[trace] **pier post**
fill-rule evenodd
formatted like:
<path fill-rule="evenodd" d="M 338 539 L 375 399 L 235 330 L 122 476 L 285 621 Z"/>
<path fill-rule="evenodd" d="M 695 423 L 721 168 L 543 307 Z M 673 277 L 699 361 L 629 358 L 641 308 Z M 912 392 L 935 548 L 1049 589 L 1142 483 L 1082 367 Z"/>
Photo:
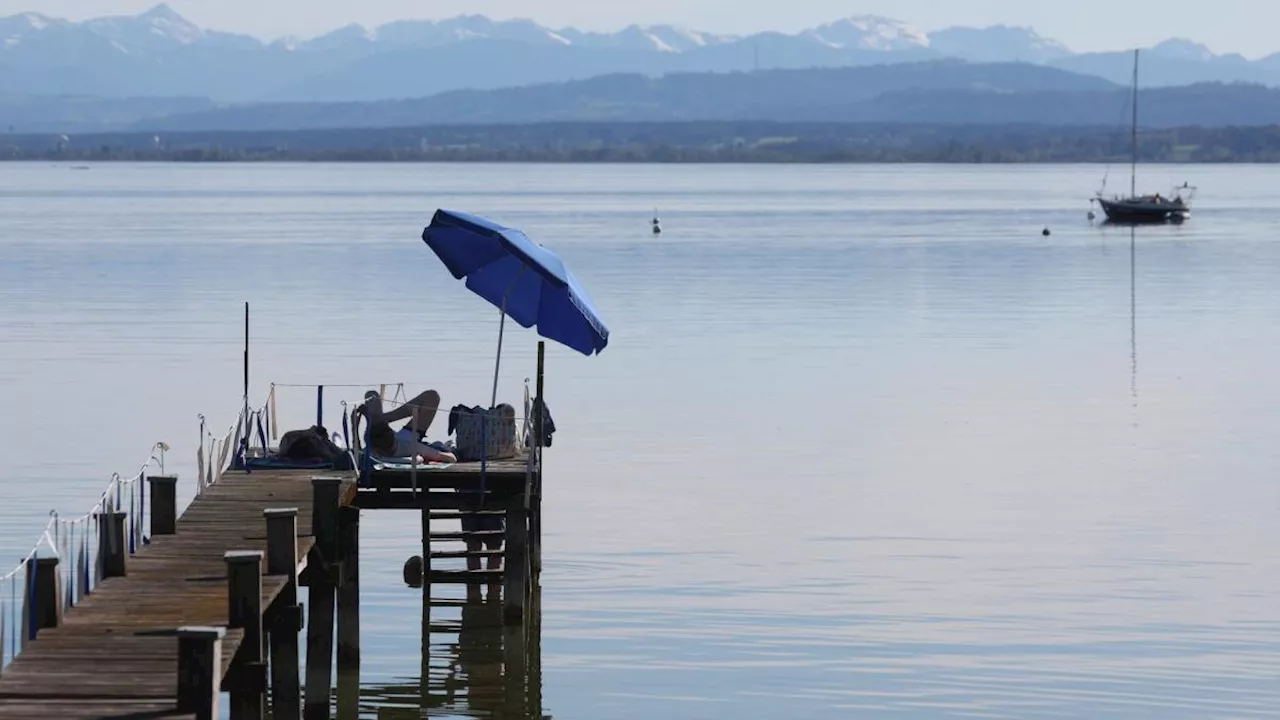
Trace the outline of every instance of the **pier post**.
<path fill-rule="evenodd" d="M 151 507 L 150 530 L 151 536 L 172 535 L 176 533 L 176 484 L 179 478 L 175 475 L 170 476 L 149 476 L 147 479 L 151 489 Z"/>
<path fill-rule="evenodd" d="M 126 576 L 126 568 L 127 546 L 125 542 L 126 512 L 105 512 L 97 515 L 99 526 L 99 556 L 102 568 L 102 579 Z"/>
<path fill-rule="evenodd" d="M 527 666 L 526 623 L 506 625 L 502 631 L 504 714 L 510 717 L 527 717 L 528 698 L 527 693 Z"/>
<path fill-rule="evenodd" d="M 272 715 L 275 720 L 299 720 L 301 713 L 301 692 L 299 674 L 299 633 L 301 629 L 301 609 L 298 605 L 297 508 L 264 509 L 267 531 L 267 574 L 288 576 L 288 581 L 272 605 L 269 629 Z"/>
<path fill-rule="evenodd" d="M 519 624 L 522 620 L 528 583 L 528 513 L 525 506 L 525 498 L 520 495 L 507 496 L 504 566 L 503 571 L 503 615 L 504 623 L 510 625 Z"/>
<path fill-rule="evenodd" d="M 185 627 L 178 630 L 178 652 L 177 709 L 178 713 L 192 713 L 197 720 L 216 720 L 219 716 L 219 691 L 218 680 L 221 668 L 221 644 L 225 629 L 218 627 Z"/>
<path fill-rule="evenodd" d="M 36 626 L 36 630 L 57 628 L 61 625 L 63 612 L 62 604 L 61 579 L 58 572 L 59 560 L 56 556 L 35 559 Z"/>
<path fill-rule="evenodd" d="M 360 663 L 359 584 L 359 570 L 358 566 L 360 509 L 353 507 L 341 508 L 339 515 L 339 554 L 343 564 L 343 580 L 338 590 L 337 601 L 338 606 L 337 629 L 337 667 L 339 674 L 346 670 L 358 670 Z"/>
<path fill-rule="evenodd" d="M 262 627 L 262 567 L 263 551 L 228 551 L 224 555 L 228 576 L 228 627 L 244 629 L 244 637 L 232 665 L 230 695 L 231 703 L 230 712 L 232 720 L 250 719 L 262 720 L 265 710 L 264 688 L 266 667 L 263 656 Z"/>
<path fill-rule="evenodd" d="M 317 477 L 312 479 L 313 491 L 312 531 L 316 540 L 314 562 L 318 557 L 320 567 L 309 567 L 309 621 L 307 625 L 307 669 L 304 716 L 308 720 L 328 720 L 330 711 L 330 692 L 333 668 L 336 580 L 335 575 L 338 545 L 339 504 L 342 479 L 335 477 Z"/>
<path fill-rule="evenodd" d="M 545 402 L 543 397 L 545 369 L 545 341 L 538 341 L 534 413 L 534 424 L 536 441 L 530 451 L 534 454 L 535 462 L 533 483 L 527 505 L 530 509 L 530 544 L 534 576 L 540 575 L 542 564 L 542 518 L 541 514 L 542 494 L 542 450 L 545 444 Z"/>

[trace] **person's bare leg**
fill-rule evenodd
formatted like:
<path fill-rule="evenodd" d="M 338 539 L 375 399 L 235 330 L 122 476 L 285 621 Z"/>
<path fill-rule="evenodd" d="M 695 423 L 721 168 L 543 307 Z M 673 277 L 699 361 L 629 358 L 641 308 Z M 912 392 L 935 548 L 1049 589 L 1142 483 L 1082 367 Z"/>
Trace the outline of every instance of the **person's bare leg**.
<path fill-rule="evenodd" d="M 389 423 L 404 419 L 410 419 L 409 427 L 420 435 L 425 434 L 434 419 L 439 407 L 441 400 L 439 393 L 433 390 L 428 390 L 409 400 L 404 404 L 382 415 L 381 422 Z"/>

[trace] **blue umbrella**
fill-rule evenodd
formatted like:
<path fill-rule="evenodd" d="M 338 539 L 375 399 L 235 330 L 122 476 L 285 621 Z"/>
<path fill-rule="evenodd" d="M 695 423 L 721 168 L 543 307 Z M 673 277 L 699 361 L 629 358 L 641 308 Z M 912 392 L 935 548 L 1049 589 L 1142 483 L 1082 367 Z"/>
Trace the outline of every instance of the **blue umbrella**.
<path fill-rule="evenodd" d="M 465 279 L 468 288 L 500 309 L 501 316 L 492 405 L 495 401 L 505 319 L 508 315 L 525 328 L 536 327 L 539 334 L 590 356 L 602 352 L 608 343 L 609 331 L 584 290 L 559 258 L 518 230 L 504 227 L 484 218 L 460 212 L 438 210 L 421 237 L 456 279 Z"/>

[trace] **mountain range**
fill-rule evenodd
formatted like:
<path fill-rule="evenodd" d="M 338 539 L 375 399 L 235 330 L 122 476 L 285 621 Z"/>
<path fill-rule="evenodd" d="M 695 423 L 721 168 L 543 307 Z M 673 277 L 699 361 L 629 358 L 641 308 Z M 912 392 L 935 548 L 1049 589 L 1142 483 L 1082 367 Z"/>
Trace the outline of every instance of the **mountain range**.
<path fill-rule="evenodd" d="M 549 28 L 528 20 L 497 21 L 476 14 L 437 21 L 400 21 L 373 28 L 352 25 L 309 40 L 284 38 L 266 43 L 250 36 L 202 29 L 163 4 L 144 13 L 74 22 L 28 12 L 0 19 L 0 94 L 17 106 L 19 97 L 54 96 L 205 98 L 214 103 L 370 101 L 422 97 L 453 90 L 480 90 L 579 80 L 618 72 L 653 77 L 667 74 L 886 65 L 953 58 L 978 63 L 1020 62 L 1041 65 L 1127 84 L 1133 68 L 1130 53 L 1077 53 L 1027 27 L 952 28 L 926 33 L 893 19 L 869 16 L 845 18 L 794 34 L 771 32 L 740 36 L 695 31 L 667 25 L 631 26 L 613 34 Z M 1246 82 L 1280 86 L 1280 54 L 1254 61 L 1235 54 L 1220 55 L 1188 40 L 1167 40 L 1143 55 L 1142 86 L 1155 87 L 1210 82 Z"/>
<path fill-rule="evenodd" d="M 785 123 L 930 124 L 938 126 L 979 125 L 1085 126 L 1126 129 L 1131 90 L 1103 79 L 1052 68 L 1018 63 L 980 64 L 943 60 L 865 67 L 759 71 L 750 73 L 675 73 L 656 78 L 630 74 L 605 75 L 589 79 L 494 90 L 458 90 L 418 99 L 330 103 L 274 103 L 180 110 L 139 120 L 123 128 L 143 132 L 276 131 L 363 128 L 368 129 L 499 124 L 771 121 Z M 1280 123 L 1280 90 L 1259 85 L 1212 83 L 1141 91 L 1143 128 L 1191 126 L 1260 126 Z"/>

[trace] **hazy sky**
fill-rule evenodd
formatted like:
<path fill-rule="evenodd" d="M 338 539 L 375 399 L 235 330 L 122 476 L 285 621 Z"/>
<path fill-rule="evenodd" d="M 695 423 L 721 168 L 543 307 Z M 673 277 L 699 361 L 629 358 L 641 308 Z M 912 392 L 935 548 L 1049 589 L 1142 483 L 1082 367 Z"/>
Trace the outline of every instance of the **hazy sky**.
<path fill-rule="evenodd" d="M 1280 13 L 1276 0 L 1218 0 L 1209 3 L 1186 0 L 938 0 L 791 0 L 783 3 L 754 0 L 648 0 L 639 3 L 604 0 L 170 0 L 170 6 L 203 27 L 250 33 L 267 39 L 285 35 L 313 36 L 354 21 L 371 26 L 395 19 L 420 18 L 436 19 L 464 13 L 478 13 L 497 18 L 527 17 L 552 26 L 571 25 L 586 29 L 614 30 L 632 22 L 647 23 L 667 22 L 709 31 L 742 33 L 767 29 L 793 31 L 841 17 L 867 13 L 897 18 L 929 30 L 949 25 L 1026 24 L 1079 50 L 1118 49 L 1151 44 L 1172 37 L 1185 37 L 1205 43 L 1217 52 L 1240 52 L 1252 58 L 1280 50 L 1280 40 L 1274 32 Z M 32 10 L 55 16 L 79 19 L 107 14 L 140 12 L 155 4 L 158 0 L 0 0 L 0 16 Z"/>

